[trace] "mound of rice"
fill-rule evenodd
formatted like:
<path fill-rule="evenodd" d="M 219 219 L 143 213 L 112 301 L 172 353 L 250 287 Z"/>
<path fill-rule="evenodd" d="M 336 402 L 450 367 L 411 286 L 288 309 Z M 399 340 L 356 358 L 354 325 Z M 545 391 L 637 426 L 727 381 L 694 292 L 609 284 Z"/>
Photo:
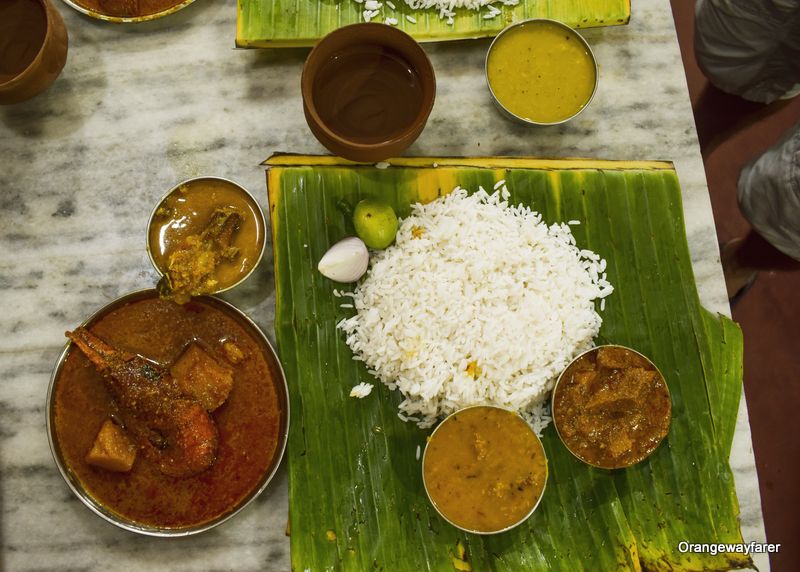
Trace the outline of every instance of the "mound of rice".
<path fill-rule="evenodd" d="M 590 348 L 602 322 L 594 303 L 614 290 L 605 278 L 605 261 L 591 251 L 578 249 L 568 224 L 546 225 L 539 214 L 524 206 L 509 206 L 509 192 L 501 181 L 492 195 L 481 189 L 472 195 L 460 188 L 430 204 L 415 204 L 410 216 L 401 221 L 394 246 L 373 254 L 368 274 L 351 295 L 357 314 L 338 323 L 355 358 L 364 361 L 371 373 L 392 389 L 399 389 L 405 398 L 400 405 L 400 418 L 417 422 L 423 428 L 432 426 L 440 418 L 467 405 L 491 403 L 523 412 L 538 432 L 550 421 L 544 406 L 557 376 L 575 355 Z"/>
<path fill-rule="evenodd" d="M 404 0 L 409 7 L 415 11 L 436 10 L 439 18 L 446 21 L 447 25 L 453 25 L 457 9 L 466 9 L 476 11 L 481 11 L 486 7 L 486 11 L 481 14 L 482 19 L 487 20 L 497 17 L 503 11 L 497 6 L 507 6 L 512 7 L 518 4 L 520 0 Z M 394 26 L 398 25 L 398 17 L 403 17 L 397 10 L 396 5 L 390 0 L 354 0 L 363 6 L 362 17 L 367 22 L 377 18 L 383 18 L 384 23 Z M 417 19 L 411 15 L 406 15 L 404 19 L 413 24 L 417 24 Z M 387 15 L 388 9 L 393 16 Z"/>

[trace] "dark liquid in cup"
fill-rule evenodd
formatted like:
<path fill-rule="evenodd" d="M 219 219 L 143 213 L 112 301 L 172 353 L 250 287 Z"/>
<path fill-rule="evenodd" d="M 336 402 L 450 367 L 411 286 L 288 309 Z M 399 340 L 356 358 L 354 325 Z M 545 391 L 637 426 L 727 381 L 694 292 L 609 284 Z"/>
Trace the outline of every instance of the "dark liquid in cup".
<path fill-rule="evenodd" d="M 363 45 L 346 48 L 335 54 L 321 66 L 313 85 L 313 100 L 320 117 L 326 126 L 343 138 L 360 143 L 376 143 L 386 141 L 401 134 L 413 122 L 420 112 L 423 98 L 422 87 L 416 70 L 401 56 L 389 48 L 377 45 Z"/>
<path fill-rule="evenodd" d="M 47 29 L 47 16 L 43 4 L 38 0 L 1 0 L 0 5 L 0 84 L 6 83 L 24 71 L 33 61 L 39 52 L 44 42 Z"/>

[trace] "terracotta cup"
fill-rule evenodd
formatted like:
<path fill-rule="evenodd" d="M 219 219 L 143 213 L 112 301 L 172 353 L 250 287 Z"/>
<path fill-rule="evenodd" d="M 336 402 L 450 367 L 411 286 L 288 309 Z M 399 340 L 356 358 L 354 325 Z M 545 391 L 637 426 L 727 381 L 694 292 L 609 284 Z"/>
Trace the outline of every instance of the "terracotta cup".
<path fill-rule="evenodd" d="M 68 35 L 63 19 L 58 11 L 49 0 L 16 0 L 17 6 L 24 6 L 26 1 L 32 4 L 39 3 L 44 10 L 46 18 L 46 28 L 41 45 L 32 61 L 14 76 L 9 78 L 7 74 L 0 76 L 0 104 L 12 104 L 21 102 L 31 98 L 45 90 L 51 85 L 61 72 L 67 59 L 68 43 Z M 24 36 L 19 36 L 23 29 L 27 32 L 30 28 L 23 19 L 20 24 L 5 23 L 9 27 L 0 29 L 1 34 L 17 34 L 6 47 L 10 51 L 1 57 L 13 57 L 18 43 L 25 40 Z"/>
<path fill-rule="evenodd" d="M 415 141 L 424 128 L 434 103 L 436 84 L 433 68 L 426 54 L 419 44 L 407 34 L 391 26 L 379 23 L 359 23 L 342 27 L 328 34 L 311 51 L 304 65 L 301 81 L 301 88 L 305 118 L 313 134 L 327 148 L 334 153 L 349 160 L 364 162 L 380 161 L 398 155 Z M 379 46 L 391 49 L 402 57 L 417 73 L 422 89 L 422 103 L 418 113 L 401 132 L 382 141 L 374 143 L 359 142 L 340 135 L 321 119 L 315 103 L 315 80 L 321 68 L 331 56 L 344 49 L 361 45 Z"/>

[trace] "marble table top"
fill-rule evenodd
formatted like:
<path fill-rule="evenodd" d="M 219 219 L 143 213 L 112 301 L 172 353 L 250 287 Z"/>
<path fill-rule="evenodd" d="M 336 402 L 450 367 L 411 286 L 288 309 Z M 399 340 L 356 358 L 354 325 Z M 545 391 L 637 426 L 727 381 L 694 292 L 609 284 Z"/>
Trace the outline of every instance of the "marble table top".
<path fill-rule="evenodd" d="M 45 433 L 45 395 L 52 367 L 64 343 L 64 332 L 119 295 L 155 285 L 156 277 L 145 252 L 145 229 L 151 209 L 164 192 L 180 180 L 206 174 L 231 178 L 246 186 L 266 206 L 265 175 L 259 163 L 273 152 L 324 153 L 304 122 L 299 89 L 301 68 L 308 50 L 234 50 L 236 0 L 201 0 L 164 20 L 123 27 L 89 19 L 55 0 L 69 30 L 70 50 L 66 68 L 50 90 L 27 103 L 0 108 L 0 332 L 0 533 L 0 570 L 54 569 L 239 570 L 288 570 L 288 540 L 284 534 L 287 515 L 286 471 L 282 468 L 270 489 L 233 520 L 201 536 L 168 541 L 132 535 L 94 516 L 72 495 L 55 467 Z M 483 79 L 483 63 L 489 40 L 465 41 L 425 46 L 438 76 L 437 100 L 427 127 L 407 155 L 517 155 L 674 161 L 682 187 L 688 238 L 700 297 L 707 309 L 729 314 L 708 192 L 675 31 L 668 0 L 635 1 L 630 26 L 582 31 L 594 50 L 600 67 L 600 87 L 591 108 L 564 126 L 531 130 L 508 122 L 494 109 Z M 745 541 L 765 542 L 759 493 L 746 410 L 743 398 L 732 457 Z M 272 337 L 275 295 L 269 245 L 259 270 L 245 284 L 224 297 L 248 313 Z M 769 567 L 765 557 L 755 559 L 761 571 Z"/>

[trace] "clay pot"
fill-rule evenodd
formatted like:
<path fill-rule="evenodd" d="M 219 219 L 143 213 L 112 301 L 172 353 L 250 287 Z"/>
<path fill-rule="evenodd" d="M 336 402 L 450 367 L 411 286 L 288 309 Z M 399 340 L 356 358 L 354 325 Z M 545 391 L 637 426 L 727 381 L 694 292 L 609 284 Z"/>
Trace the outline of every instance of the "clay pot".
<path fill-rule="evenodd" d="M 63 19 L 58 11 L 49 0 L 38 0 L 44 8 L 47 20 L 45 36 L 42 45 L 35 57 L 27 67 L 15 76 L 0 84 L 0 104 L 12 104 L 21 102 L 31 98 L 47 89 L 55 80 L 63 69 L 67 58 L 68 46 L 68 35 Z"/>
<path fill-rule="evenodd" d="M 374 23 L 361 23 L 342 27 L 325 36 L 312 50 L 304 65 L 301 83 L 304 113 L 311 131 L 324 146 L 335 154 L 350 160 L 364 162 L 376 162 L 398 155 L 414 142 L 423 130 L 433 106 L 436 88 L 435 77 L 431 63 L 421 46 L 407 34 L 389 25 Z M 359 47 L 378 50 L 387 49 L 403 59 L 416 74 L 421 88 L 421 103 L 418 113 L 398 131 L 377 142 L 366 142 L 346 137 L 333 128 L 322 119 L 315 103 L 317 97 L 331 97 L 336 94 L 315 94 L 315 81 L 320 70 L 335 56 L 346 50 Z"/>

